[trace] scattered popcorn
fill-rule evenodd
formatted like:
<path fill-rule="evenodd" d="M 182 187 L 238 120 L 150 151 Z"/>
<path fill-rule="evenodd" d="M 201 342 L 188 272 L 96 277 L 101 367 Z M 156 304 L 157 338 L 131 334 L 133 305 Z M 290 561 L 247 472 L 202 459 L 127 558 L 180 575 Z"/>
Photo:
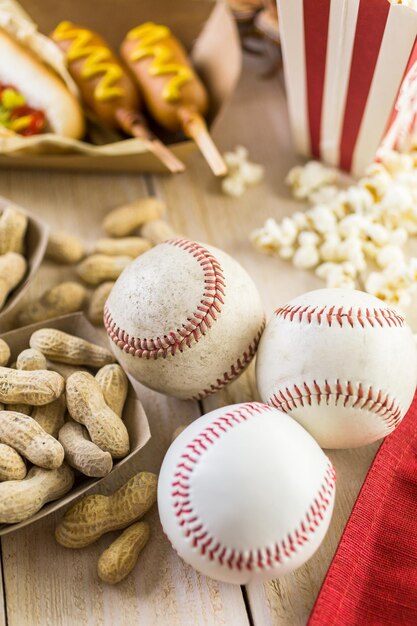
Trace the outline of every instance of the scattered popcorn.
<path fill-rule="evenodd" d="M 228 168 L 228 175 L 222 179 L 221 185 L 222 191 L 227 195 L 234 197 L 241 197 L 248 187 L 258 184 L 262 179 L 264 175 L 264 167 L 248 160 L 248 152 L 246 148 L 242 146 L 237 146 L 234 152 L 226 152 L 224 155 L 224 160 Z"/>
<path fill-rule="evenodd" d="M 347 276 L 342 273 L 340 276 L 330 276 L 327 282 L 327 287 L 332 288 L 338 288 L 355 289 L 356 285 L 355 280 Z"/>
<path fill-rule="evenodd" d="M 298 234 L 298 229 L 291 218 L 284 218 L 281 223 L 282 241 L 284 245 L 290 245 L 294 243 Z"/>
<path fill-rule="evenodd" d="M 224 153 L 223 157 L 226 164 L 230 170 L 236 169 L 240 168 L 242 164 L 248 160 L 248 150 L 243 146 L 237 146 L 234 151 Z"/>
<path fill-rule="evenodd" d="M 361 215 L 351 214 L 341 219 L 338 225 L 338 232 L 342 237 L 347 238 L 355 238 L 361 236 L 365 230 L 368 223 L 366 219 Z"/>
<path fill-rule="evenodd" d="M 365 241 L 363 244 L 362 249 L 365 255 L 369 260 L 373 260 L 375 259 L 377 255 L 379 250 L 378 246 L 374 243 L 370 241 Z"/>
<path fill-rule="evenodd" d="M 337 234 L 327 235 L 319 249 L 320 255 L 322 260 L 330 262 L 335 261 L 339 261 L 339 249 L 341 242 L 340 238 Z"/>
<path fill-rule="evenodd" d="M 412 193 L 408 188 L 401 184 L 393 182 L 387 189 L 384 195 L 381 199 L 380 204 L 381 211 L 391 218 L 393 224 L 397 221 L 401 213 L 405 213 L 413 210 L 414 201 Z"/>
<path fill-rule="evenodd" d="M 291 219 L 295 226 L 300 230 L 302 230 L 308 227 L 309 222 L 305 214 L 305 213 L 297 211 L 292 215 Z"/>
<path fill-rule="evenodd" d="M 355 278 L 357 275 L 357 269 L 353 263 L 349 262 L 345 262 L 340 265 L 345 275 L 351 278 Z"/>
<path fill-rule="evenodd" d="M 339 192 L 339 188 L 334 185 L 325 185 L 311 192 L 309 196 L 309 201 L 315 205 L 328 203 L 336 197 Z"/>
<path fill-rule="evenodd" d="M 346 191 L 342 191 L 341 196 L 344 200 L 344 204 L 352 211 L 356 213 L 364 213 L 370 210 L 374 202 L 374 198 L 371 192 L 367 189 L 360 186 L 350 186 Z"/>
<path fill-rule="evenodd" d="M 359 182 L 360 186 L 367 190 L 373 197 L 374 201 L 378 201 L 386 191 L 389 186 L 392 182 L 392 178 L 388 172 L 378 163 L 371 166 L 368 171 L 368 175 L 366 176 Z"/>
<path fill-rule="evenodd" d="M 336 263 L 332 262 L 325 262 L 327 263 L 323 263 L 316 268 L 315 273 L 318 277 L 327 280 L 328 277 L 333 273 L 339 273 L 340 269 L 340 265 Z"/>
<path fill-rule="evenodd" d="M 313 208 L 309 211 L 309 217 L 316 231 L 323 234 L 334 231 L 336 226 L 336 217 L 330 208 L 324 205 L 319 204 Z"/>
<path fill-rule="evenodd" d="M 374 223 L 366 223 L 365 228 L 365 232 L 367 236 L 371 239 L 371 241 L 377 245 L 382 246 L 388 242 L 389 238 L 389 231 L 385 227 L 380 224 Z"/>
<path fill-rule="evenodd" d="M 409 306 L 413 293 L 417 293 L 417 258 L 408 258 L 404 251 L 404 247 L 410 237 L 417 236 L 417 141 L 414 151 L 409 153 L 390 152 L 384 155 L 381 161 L 370 166 L 366 174 L 358 183 L 347 188 L 338 187 L 334 184 L 338 181 L 336 172 L 314 161 L 292 169 L 287 178 L 296 198 L 307 199 L 313 204 L 305 212 L 299 211 L 279 222 L 272 219 L 266 221 L 265 225 L 252 233 L 251 240 L 258 249 L 291 261 L 296 268 L 313 269 L 318 277 L 324 280 L 328 287 L 360 288 L 399 308 Z"/>
<path fill-rule="evenodd" d="M 315 272 L 318 277 L 324 279 L 327 287 L 339 287 L 354 289 L 356 286 L 355 280 L 356 274 L 356 270 L 352 264 L 348 263 L 339 264 L 330 262 L 319 265 L 316 269 Z"/>
<path fill-rule="evenodd" d="M 287 260 L 291 259 L 294 255 L 295 250 L 294 247 L 290 246 L 282 246 L 279 251 L 279 255 L 282 259 Z"/>
<path fill-rule="evenodd" d="M 263 179 L 264 173 L 264 168 L 260 164 L 256 164 L 251 162 L 246 162 L 241 165 L 240 172 L 243 179 L 248 186 L 253 186 L 259 183 Z"/>
<path fill-rule="evenodd" d="M 291 185 L 294 197 L 301 199 L 308 199 L 315 192 L 319 189 L 336 181 L 338 176 L 338 171 L 327 167 L 316 161 L 312 161 L 303 166 L 297 166 L 291 169 L 286 179 L 287 184 Z"/>
<path fill-rule="evenodd" d="M 381 248 L 378 252 L 375 259 L 378 266 L 382 268 L 388 268 L 391 264 L 404 263 L 405 259 L 404 252 L 398 246 L 390 245 L 386 245 Z"/>
<path fill-rule="evenodd" d="M 316 247 L 309 245 L 311 246 L 302 246 L 297 249 L 293 256 L 293 263 L 295 267 L 302 269 L 307 269 L 314 268 L 318 264 L 320 260 L 320 256 L 318 251 Z"/>
<path fill-rule="evenodd" d="M 298 244 L 302 247 L 317 246 L 320 241 L 320 238 L 318 234 L 314 232 L 308 231 L 303 231 L 299 234 L 298 239 Z"/>
<path fill-rule="evenodd" d="M 221 184 L 223 192 L 227 195 L 234 197 L 238 197 L 242 196 L 246 188 L 243 180 L 240 176 L 232 175 L 233 176 L 228 176 L 223 179 Z"/>

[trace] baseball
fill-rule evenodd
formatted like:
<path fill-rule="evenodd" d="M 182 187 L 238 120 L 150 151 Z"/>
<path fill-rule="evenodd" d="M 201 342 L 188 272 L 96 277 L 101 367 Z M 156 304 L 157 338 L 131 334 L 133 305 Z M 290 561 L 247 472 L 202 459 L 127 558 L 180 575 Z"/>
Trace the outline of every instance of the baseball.
<path fill-rule="evenodd" d="M 106 303 L 104 321 L 116 357 L 124 368 L 136 379 L 152 389 L 181 398 L 200 399 L 220 389 L 240 375 L 254 356 L 265 322 L 260 296 L 254 283 L 239 263 L 221 250 L 189 240 L 175 239 L 161 243 L 132 262 L 119 277 Z"/>
<path fill-rule="evenodd" d="M 163 462 L 158 483 L 158 508 L 163 529 L 175 550 L 185 561 L 203 574 L 224 582 L 245 584 L 251 581 L 277 578 L 301 566 L 319 548 L 330 522 L 335 496 L 335 474 L 330 461 L 310 435 L 292 419 L 280 411 L 260 403 L 243 403 L 217 409 L 198 419 L 185 429 L 171 445 Z"/>
<path fill-rule="evenodd" d="M 322 289 L 303 294 L 277 310 L 265 329 L 258 351 L 256 373 L 258 388 L 262 400 L 292 416 L 325 448 L 345 448 L 362 446 L 373 442 L 391 433 L 400 422 L 411 404 L 417 383 L 417 352 L 412 332 L 401 315 L 380 300 L 363 292 L 340 288 L 336 289 Z"/>

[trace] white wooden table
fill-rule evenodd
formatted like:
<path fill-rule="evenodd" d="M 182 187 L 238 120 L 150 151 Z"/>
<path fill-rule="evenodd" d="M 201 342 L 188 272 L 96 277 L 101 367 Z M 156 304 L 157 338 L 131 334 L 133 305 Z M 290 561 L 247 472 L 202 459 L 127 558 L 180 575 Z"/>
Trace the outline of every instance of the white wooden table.
<path fill-rule="evenodd" d="M 64 550 L 53 539 L 54 526 L 62 512 L 5 537 L 1 541 L 2 580 L 3 592 L 0 596 L 0 626 L 67 626 L 84 625 L 129 626 L 133 624 L 144 626 L 257 625 L 296 626 L 305 624 L 363 479 L 377 449 L 376 445 L 361 449 L 329 453 L 338 474 L 336 506 L 330 529 L 322 547 L 306 565 L 293 574 L 266 584 L 252 584 L 243 588 L 221 584 L 199 575 L 177 557 L 161 530 L 156 509 L 151 515 L 152 537 L 133 573 L 117 587 L 106 586 L 98 580 L 95 570 L 98 554 L 109 544 L 109 535 L 83 551 Z M 196 154 L 188 163 L 187 172 L 174 178 L 133 175 L 81 175 L 66 173 L 0 171 L 0 193 L 35 211 L 54 228 L 63 228 L 92 240 L 100 234 L 100 220 L 108 210 L 124 202 L 146 194 L 156 194 L 166 200 L 169 208 L 168 219 L 179 233 L 224 249 L 239 260 L 258 284 L 268 316 L 278 305 L 302 292 L 322 285 L 311 273 L 296 270 L 283 261 L 261 255 L 252 248 L 248 240 L 249 233 L 269 216 L 283 217 L 296 207 L 284 183 L 285 174 L 297 160 L 291 146 L 282 82 L 277 76 L 267 80 L 261 78 L 265 63 L 257 57 L 247 57 L 244 64 L 244 74 L 232 104 L 216 133 L 217 143 L 223 151 L 241 143 L 248 147 L 253 160 L 266 165 L 265 181 L 238 200 L 225 197 L 200 156 Z M 137 468 L 157 471 L 175 428 L 216 407 L 257 397 L 252 366 L 243 377 L 222 392 L 201 403 L 178 401 L 143 389 L 142 399 L 150 420 L 152 439 L 140 455 Z M 72 270 L 44 264 L 29 294 L 32 298 L 49 286 L 73 275 Z"/>

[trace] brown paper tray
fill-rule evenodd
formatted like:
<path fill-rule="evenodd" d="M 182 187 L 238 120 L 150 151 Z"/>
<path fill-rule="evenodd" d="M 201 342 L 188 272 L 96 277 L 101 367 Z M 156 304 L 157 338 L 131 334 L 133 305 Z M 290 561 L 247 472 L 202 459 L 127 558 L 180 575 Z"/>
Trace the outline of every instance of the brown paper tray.
<path fill-rule="evenodd" d="M 123 418 L 129 434 L 131 446 L 131 451 L 126 457 L 115 463 L 111 472 L 105 477 L 98 479 L 81 479 L 70 492 L 60 499 L 47 504 L 37 513 L 28 519 L 16 524 L 0 525 L 0 536 L 10 533 L 49 515 L 87 492 L 95 486 L 118 474 L 121 468 L 126 466 L 134 459 L 150 438 L 149 424 L 143 407 L 132 385 L 129 382 L 129 391 L 124 411 Z M 2 334 L 0 337 L 6 341 L 10 347 L 12 352 L 11 361 L 15 360 L 20 351 L 28 347 L 30 335 L 37 329 L 46 327 L 59 329 L 78 336 L 103 346 L 108 347 L 105 339 L 100 336 L 87 320 L 82 313 L 76 313 L 35 324 Z"/>
<path fill-rule="evenodd" d="M 209 92 L 211 106 L 208 117 L 210 131 L 214 128 L 223 113 L 238 80 L 241 66 L 241 51 L 237 30 L 232 16 L 225 3 L 211 0 L 177 0 L 173 3 L 168 0 L 62 0 L 58 3 L 54 0 L 21 0 L 20 4 L 38 26 L 40 32 L 48 35 L 61 20 L 67 19 L 96 30 L 117 50 L 126 32 L 135 25 L 148 21 L 163 23 L 169 26 L 189 51 L 194 64 Z M 25 139 L 18 138 L 9 142 L 0 140 L 0 167 L 62 169 L 92 171 L 134 171 L 167 172 L 165 166 L 148 151 L 140 139 L 127 139 L 99 145 L 81 141 L 66 140 L 62 142 L 54 135 L 33 137 L 24 145 Z M 175 155 L 184 161 L 196 149 L 194 143 L 181 137 L 176 139 L 171 137 L 168 142 Z M 31 146 L 31 153 L 19 151 L 21 145 Z"/>
<path fill-rule="evenodd" d="M 22 282 L 9 296 L 4 307 L 0 312 L 0 333 L 6 320 L 10 318 L 19 302 L 27 290 L 31 282 L 40 266 L 45 254 L 48 239 L 49 229 L 47 225 L 29 211 L 13 202 L 5 198 L 0 196 L 0 214 L 5 207 L 11 205 L 23 212 L 28 216 L 28 226 L 25 241 L 26 249 L 25 254 L 28 264 L 27 274 Z"/>

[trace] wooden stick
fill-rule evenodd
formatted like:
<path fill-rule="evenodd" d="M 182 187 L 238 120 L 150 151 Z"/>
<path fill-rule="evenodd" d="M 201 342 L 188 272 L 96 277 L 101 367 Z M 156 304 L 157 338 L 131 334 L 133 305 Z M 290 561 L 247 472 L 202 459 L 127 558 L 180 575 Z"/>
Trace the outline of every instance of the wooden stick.
<path fill-rule="evenodd" d="M 142 139 L 147 149 L 151 152 L 173 173 L 181 172 L 185 170 L 185 165 L 158 139 L 150 131 L 140 113 L 119 108 L 116 112 L 116 117 L 121 127 L 126 133 L 138 138 Z"/>
<path fill-rule="evenodd" d="M 179 107 L 178 111 L 178 115 L 182 125 L 183 131 L 186 135 L 195 141 L 205 159 L 213 172 L 217 176 L 224 176 L 227 172 L 227 167 L 222 157 L 208 132 L 206 124 L 201 115 L 192 109 L 185 107 Z"/>

